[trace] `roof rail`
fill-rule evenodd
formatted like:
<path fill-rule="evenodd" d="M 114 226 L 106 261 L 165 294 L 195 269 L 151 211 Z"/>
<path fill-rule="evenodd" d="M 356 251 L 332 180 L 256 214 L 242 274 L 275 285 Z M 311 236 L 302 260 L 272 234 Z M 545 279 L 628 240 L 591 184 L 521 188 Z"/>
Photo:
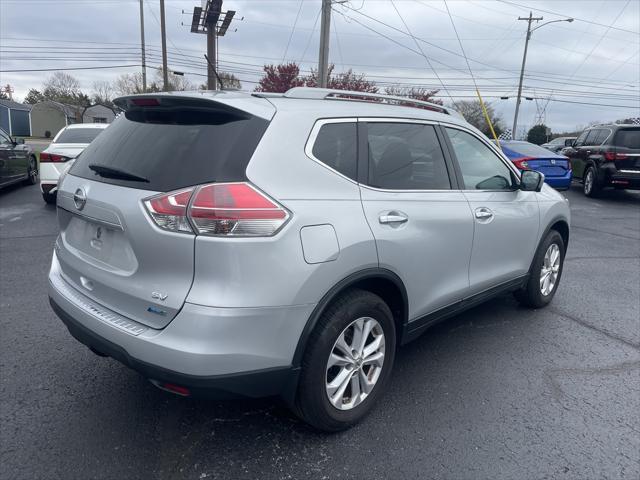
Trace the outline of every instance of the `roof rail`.
<path fill-rule="evenodd" d="M 431 110 L 450 115 L 462 116 L 458 112 L 450 108 L 435 103 L 412 99 L 407 97 L 394 96 L 382 94 L 355 91 L 327 89 L 307 87 L 295 87 L 282 94 L 285 98 L 308 99 L 317 99 L 376 102 L 377 103 L 397 105 Z"/>

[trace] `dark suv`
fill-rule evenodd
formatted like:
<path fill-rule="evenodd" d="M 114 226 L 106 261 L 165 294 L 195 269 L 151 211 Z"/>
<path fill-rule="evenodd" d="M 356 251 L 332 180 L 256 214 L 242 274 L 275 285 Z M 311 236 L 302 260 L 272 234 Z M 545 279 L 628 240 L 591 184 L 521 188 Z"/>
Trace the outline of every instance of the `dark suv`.
<path fill-rule="evenodd" d="M 565 149 L 561 152 L 570 158 L 574 178 L 582 180 L 584 195 L 595 198 L 605 187 L 613 187 L 619 189 L 640 189 L 640 125 L 617 124 L 613 125 L 600 125 L 591 127 L 582 132 L 571 147 Z"/>

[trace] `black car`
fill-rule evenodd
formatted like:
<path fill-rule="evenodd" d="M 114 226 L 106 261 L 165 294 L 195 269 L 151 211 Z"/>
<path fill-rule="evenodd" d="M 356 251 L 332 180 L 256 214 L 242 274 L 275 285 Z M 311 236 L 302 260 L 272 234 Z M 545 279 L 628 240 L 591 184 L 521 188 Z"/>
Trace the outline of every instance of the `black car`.
<path fill-rule="evenodd" d="M 619 189 L 640 189 L 640 125 L 615 124 L 613 125 L 600 125 L 591 127 L 582 132 L 570 148 L 563 149 L 562 154 L 570 158 L 573 171 L 573 177 L 582 181 L 584 194 L 590 197 L 595 197 L 606 187 L 611 187 Z"/>
<path fill-rule="evenodd" d="M 12 139 L 10 135 L 0 128 L 0 188 L 19 182 L 24 182 L 30 185 L 38 183 L 38 166 L 36 156 L 28 146 L 24 144 L 24 140 L 20 139 L 16 140 Z"/>

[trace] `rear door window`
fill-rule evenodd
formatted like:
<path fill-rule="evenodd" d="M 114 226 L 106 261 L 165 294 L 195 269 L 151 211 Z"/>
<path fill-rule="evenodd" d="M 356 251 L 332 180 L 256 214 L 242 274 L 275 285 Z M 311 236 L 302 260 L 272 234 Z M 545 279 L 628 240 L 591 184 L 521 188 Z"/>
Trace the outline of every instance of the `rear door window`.
<path fill-rule="evenodd" d="M 211 102 L 206 105 L 137 108 L 123 113 L 87 147 L 70 170 L 70 174 L 88 179 L 116 185 L 155 191 L 169 191 L 204 183 L 246 180 L 245 170 L 269 122 L 242 111 Z"/>
<path fill-rule="evenodd" d="M 356 122 L 339 122 L 337 123 L 326 123 L 320 127 L 312 149 L 312 154 L 316 159 L 345 176 L 353 180 L 357 180 L 357 126 Z"/>
<path fill-rule="evenodd" d="M 369 157 L 369 174 L 367 184 L 376 188 L 399 190 L 447 190 L 451 188 L 450 181 L 442 149 L 433 126 L 414 123 L 397 123 L 367 122 Z"/>

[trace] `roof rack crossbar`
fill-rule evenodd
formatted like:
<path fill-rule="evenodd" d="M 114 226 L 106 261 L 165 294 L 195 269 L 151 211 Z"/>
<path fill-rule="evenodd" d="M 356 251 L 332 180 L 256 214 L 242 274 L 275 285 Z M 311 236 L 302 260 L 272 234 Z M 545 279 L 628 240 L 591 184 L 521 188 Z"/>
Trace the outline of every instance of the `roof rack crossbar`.
<path fill-rule="evenodd" d="M 382 94 L 355 91 L 300 87 L 295 87 L 282 94 L 286 98 L 309 99 L 322 99 L 354 101 L 370 101 L 374 100 L 379 103 L 396 105 L 409 106 L 434 110 L 438 112 L 450 115 L 460 115 L 456 111 L 438 104 L 430 102 L 412 99 L 407 97 L 394 96 Z"/>

